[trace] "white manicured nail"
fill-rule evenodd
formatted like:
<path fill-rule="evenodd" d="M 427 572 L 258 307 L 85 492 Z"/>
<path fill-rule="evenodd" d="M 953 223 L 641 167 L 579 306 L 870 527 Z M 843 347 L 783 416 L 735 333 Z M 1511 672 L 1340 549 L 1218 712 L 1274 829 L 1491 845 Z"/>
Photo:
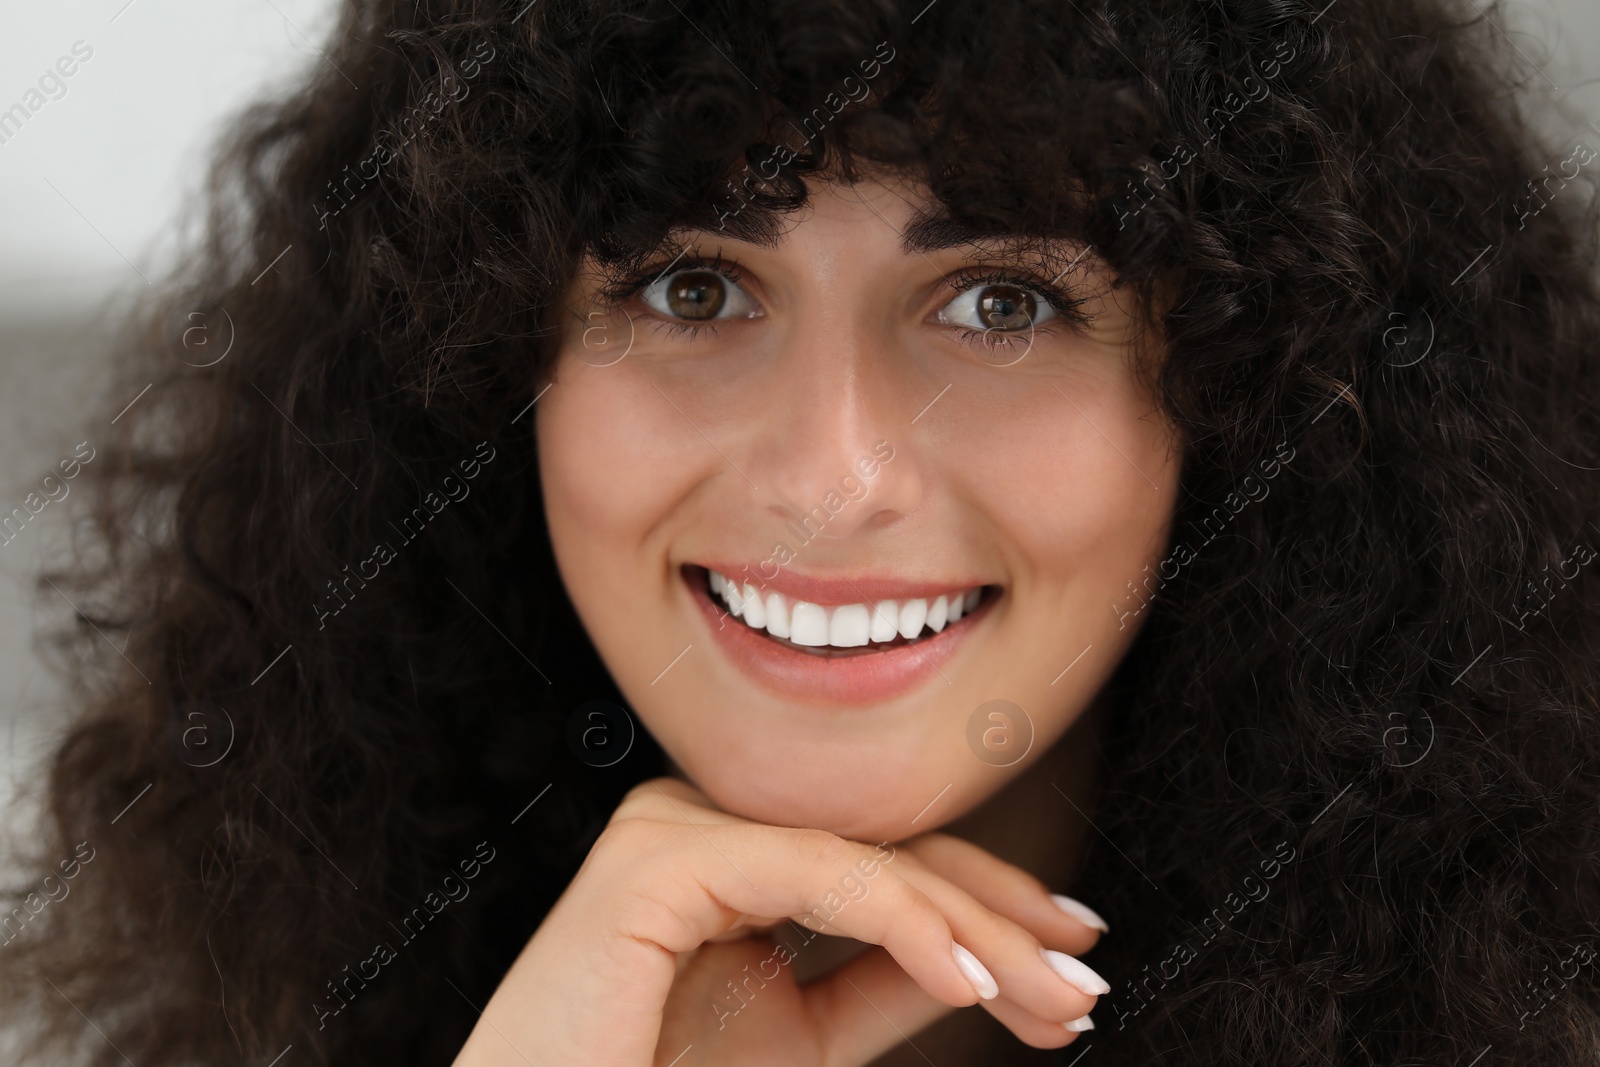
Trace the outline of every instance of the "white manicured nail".
<path fill-rule="evenodd" d="M 1110 991 L 1110 985 L 1092 969 L 1077 959 L 1062 952 L 1041 948 L 1040 953 L 1045 963 L 1062 979 L 1086 995 L 1098 996 Z"/>
<path fill-rule="evenodd" d="M 1103 918 L 1095 911 L 1076 899 L 1060 894 L 1054 894 L 1050 897 L 1060 909 L 1091 928 L 1104 932 L 1108 932 L 1108 926 Z"/>
<path fill-rule="evenodd" d="M 953 942 L 952 952 L 957 965 L 982 999 L 991 1000 L 997 997 L 999 991 L 997 984 L 991 974 L 969 950 L 959 944 Z"/>
<path fill-rule="evenodd" d="M 1081 1018 L 1063 1023 L 1064 1028 L 1070 1032 L 1082 1032 L 1091 1030 L 1096 1027 L 1090 1015 L 1086 1015 Z"/>

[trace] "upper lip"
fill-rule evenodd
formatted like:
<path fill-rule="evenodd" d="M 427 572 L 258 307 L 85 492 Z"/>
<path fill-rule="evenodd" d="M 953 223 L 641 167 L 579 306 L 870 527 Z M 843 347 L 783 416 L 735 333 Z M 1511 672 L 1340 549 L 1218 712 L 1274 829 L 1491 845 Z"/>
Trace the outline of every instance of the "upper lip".
<path fill-rule="evenodd" d="M 792 601 L 801 601 L 824 606 L 936 597 L 942 594 L 961 592 L 988 584 L 979 579 L 909 579 L 882 575 L 830 576 L 801 574 L 785 567 L 773 578 L 764 578 L 757 569 L 723 562 L 711 561 L 694 564 L 717 572 L 740 585 L 750 584 L 763 593 L 776 591 Z"/>

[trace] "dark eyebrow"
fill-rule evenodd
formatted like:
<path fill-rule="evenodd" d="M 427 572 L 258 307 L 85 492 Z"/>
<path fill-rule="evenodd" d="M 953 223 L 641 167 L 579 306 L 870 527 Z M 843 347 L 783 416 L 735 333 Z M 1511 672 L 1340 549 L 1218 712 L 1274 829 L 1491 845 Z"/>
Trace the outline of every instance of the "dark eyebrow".
<path fill-rule="evenodd" d="M 1038 252 L 1061 247 L 1063 238 L 1052 239 L 1014 233 L 1001 228 L 980 226 L 955 219 L 937 208 L 917 207 L 901 236 L 901 250 L 908 255 L 921 255 L 946 249 L 967 247 L 994 252 Z M 724 219 L 721 227 L 689 224 L 673 227 L 668 240 L 720 236 L 749 243 L 769 250 L 779 248 L 786 229 L 783 216 L 779 213 L 746 211 Z"/>
<path fill-rule="evenodd" d="M 1082 257 L 1083 242 L 1064 235 L 1049 236 L 1019 233 L 996 226 L 986 227 L 957 220 L 935 209 L 918 208 L 902 235 L 901 248 L 907 254 L 923 254 L 951 248 L 969 248 L 978 253 L 1001 256 L 1017 255 L 1038 256 L 1048 260 L 1060 259 L 1064 265 L 1069 257 L 1074 264 Z"/>
<path fill-rule="evenodd" d="M 960 222 L 945 214 L 918 209 L 902 235 L 901 249 L 908 254 L 922 254 L 945 249 L 977 244 L 985 239 L 992 240 L 1005 236 L 996 232 Z"/>
<path fill-rule="evenodd" d="M 974 244 L 985 238 L 993 240 L 1007 236 L 995 231 L 962 224 L 937 208 L 917 207 L 902 236 L 901 249 L 909 255 Z M 681 237 L 690 233 L 721 236 L 744 241 L 769 250 L 779 246 L 786 228 L 783 215 L 775 211 L 741 211 L 725 213 L 716 226 L 709 226 L 697 220 L 674 227 L 670 237 Z"/>

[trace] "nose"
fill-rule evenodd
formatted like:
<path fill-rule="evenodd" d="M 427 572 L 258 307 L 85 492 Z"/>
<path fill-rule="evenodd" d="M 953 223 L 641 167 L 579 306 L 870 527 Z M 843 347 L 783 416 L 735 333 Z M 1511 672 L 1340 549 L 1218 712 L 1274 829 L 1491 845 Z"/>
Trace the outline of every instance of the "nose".
<path fill-rule="evenodd" d="M 775 365 L 784 369 L 772 385 L 776 392 L 748 450 L 759 473 L 753 475 L 764 511 L 793 531 L 805 530 L 807 539 L 840 540 L 887 525 L 917 509 L 924 490 L 924 475 L 911 421 L 918 406 L 908 387 L 905 361 L 897 357 L 894 325 L 873 315 L 870 306 L 836 304 L 834 310 L 798 315 L 791 322 Z"/>

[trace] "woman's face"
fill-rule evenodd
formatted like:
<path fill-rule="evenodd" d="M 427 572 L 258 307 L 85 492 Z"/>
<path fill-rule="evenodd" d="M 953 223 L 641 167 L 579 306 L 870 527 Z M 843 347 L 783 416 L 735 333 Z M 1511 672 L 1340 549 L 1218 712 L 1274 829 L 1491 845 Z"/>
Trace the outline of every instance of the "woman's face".
<path fill-rule="evenodd" d="M 916 185 L 820 183 L 770 247 L 703 230 L 684 233 L 688 256 L 668 248 L 634 294 L 608 308 L 602 278 L 587 268 L 571 290 L 553 383 L 536 404 L 542 491 L 558 566 L 587 631 L 631 706 L 684 772 L 723 809 L 766 823 L 820 827 L 861 840 L 898 839 L 954 819 L 991 795 L 1056 741 L 1103 686 L 1145 616 L 1127 586 L 1163 553 L 1180 474 L 1176 439 L 1135 372 L 1134 336 L 1143 327 L 1097 257 L 1060 247 L 1053 262 L 971 245 L 907 250 L 900 235 L 933 204 Z M 1045 302 L 1051 284 L 1082 305 Z"/>

